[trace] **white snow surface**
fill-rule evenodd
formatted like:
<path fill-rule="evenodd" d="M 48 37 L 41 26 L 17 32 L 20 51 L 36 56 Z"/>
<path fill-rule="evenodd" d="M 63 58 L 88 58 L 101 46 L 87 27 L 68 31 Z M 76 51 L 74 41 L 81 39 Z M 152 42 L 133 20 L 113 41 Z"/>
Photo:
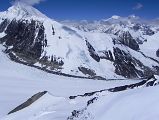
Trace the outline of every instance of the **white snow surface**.
<path fill-rule="evenodd" d="M 40 91 L 45 91 L 45 90 L 50 92 L 55 96 L 68 97 L 72 95 L 85 94 L 83 93 L 95 91 L 103 89 L 110 88 L 121 85 L 133 83 L 138 82 L 138 80 L 114 81 L 101 81 L 95 80 L 81 79 L 65 77 L 51 74 L 45 72 L 40 70 L 16 63 L 10 60 L 10 59 L 1 51 L 6 49 L 0 45 L 0 97 L 0 118 L 7 114 L 8 112 L 29 98 L 34 94 Z"/>
<path fill-rule="evenodd" d="M 43 88 L 51 91 L 46 94 L 29 106 L 17 112 L 2 117 L 0 120 L 66 120 L 70 116 L 73 110 L 81 110 L 85 108 L 84 112 L 77 117 L 72 120 L 106 120 L 104 119 L 114 120 L 158 120 L 159 115 L 158 108 L 159 104 L 158 103 L 159 98 L 158 95 L 159 90 L 159 86 L 152 87 L 146 88 L 140 88 L 114 93 L 106 92 L 97 94 L 98 98 L 93 104 L 90 104 L 87 108 L 87 101 L 91 99 L 91 97 L 79 97 L 73 100 L 68 99 L 69 93 L 76 94 L 81 94 L 83 89 L 87 91 L 104 88 L 112 87 L 118 85 L 118 86 L 122 83 L 118 81 L 105 82 L 107 81 L 97 81 L 77 79 L 72 78 L 68 79 L 64 77 L 58 80 L 54 75 L 50 75 L 53 79 L 43 82 L 39 79 L 35 81 L 39 84 L 45 85 L 39 89 L 38 86 L 31 84 L 34 81 L 29 79 L 30 84 L 26 84 L 28 80 L 21 79 L 21 84 L 16 84 L 16 88 L 15 88 L 9 84 L 9 89 L 7 85 L 5 85 L 8 92 L 12 91 L 12 96 L 5 91 L 5 96 L 0 91 L 0 95 L 6 97 L 6 99 L 2 102 L 0 98 L 0 103 L 4 102 L 3 103 L 2 110 L 8 112 L 14 105 L 19 105 L 21 102 L 26 100 L 26 97 L 37 90 L 43 90 Z M 26 70 L 30 70 L 30 68 L 22 65 L 18 67 Z M 81 85 L 73 86 L 75 81 L 78 82 L 80 81 Z M 12 81 L 16 83 L 18 82 L 17 78 L 12 77 Z M 60 85 L 61 87 L 56 83 L 60 80 L 64 85 Z M 126 81 L 127 84 L 134 83 L 131 81 Z M 2 92 L 4 87 L 0 86 Z M 96 84 L 96 87 L 91 85 Z M 39 71 L 40 70 L 36 70 L 35 73 Z M 159 78 L 157 75 L 156 77 L 158 80 Z M 65 85 L 67 87 L 61 88 Z M 46 75 L 45 78 L 49 78 Z M 29 89 L 23 89 L 27 87 Z M 90 89 L 89 84 L 92 88 Z M 67 82 L 67 84 L 64 83 L 63 82 Z M 47 87 L 48 88 L 44 88 L 44 86 Z M 17 93 L 16 89 L 19 91 Z M 19 96 L 21 97 L 19 101 Z M 16 104 L 14 102 L 16 99 Z M 23 71 L 24 73 L 27 71 Z M 52 83 L 52 85 L 48 84 Z M 52 86 L 52 88 L 48 87 Z M 9 108 L 8 110 L 8 106 L 10 106 Z M 11 103 L 13 104 L 6 104 Z M 5 81 L 2 82 L 5 83 Z"/>
<path fill-rule="evenodd" d="M 157 87 L 153 87 L 140 89 L 131 90 L 117 93 L 107 95 L 103 97 L 102 97 L 96 102 L 88 108 L 87 112 L 90 113 L 92 118 L 88 119 L 89 120 L 107 120 L 105 119 L 114 120 L 158 120 L 159 116 L 159 102 L 158 104 L 159 99 L 158 94 L 159 90 L 159 86 L 155 86 Z"/>
<path fill-rule="evenodd" d="M 142 50 L 144 54 L 148 55 L 148 56 L 156 59 L 159 60 L 159 59 L 156 55 L 156 52 L 159 48 L 159 39 L 158 41 L 159 36 L 159 32 L 158 32 L 152 36 L 147 36 L 148 41 L 146 42 L 144 42 L 144 44 L 140 46 L 141 52 Z"/>

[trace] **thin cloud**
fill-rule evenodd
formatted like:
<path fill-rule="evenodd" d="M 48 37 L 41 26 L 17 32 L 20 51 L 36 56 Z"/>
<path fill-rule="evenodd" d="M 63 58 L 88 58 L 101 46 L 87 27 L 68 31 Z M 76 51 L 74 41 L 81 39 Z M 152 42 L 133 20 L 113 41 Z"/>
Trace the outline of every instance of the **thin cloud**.
<path fill-rule="evenodd" d="M 32 5 L 38 4 L 46 0 L 14 0 L 13 3 L 21 2 L 26 4 L 30 5 L 34 6 Z"/>
<path fill-rule="evenodd" d="M 139 10 L 143 8 L 144 7 L 143 4 L 139 3 L 137 3 L 133 8 L 133 10 Z"/>

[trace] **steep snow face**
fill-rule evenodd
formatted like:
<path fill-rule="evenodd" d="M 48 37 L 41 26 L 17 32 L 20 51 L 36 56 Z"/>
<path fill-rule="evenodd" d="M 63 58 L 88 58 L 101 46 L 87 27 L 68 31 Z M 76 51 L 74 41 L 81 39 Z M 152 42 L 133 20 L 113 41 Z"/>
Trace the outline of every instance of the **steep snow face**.
<path fill-rule="evenodd" d="M 145 76 L 147 73 L 151 73 L 148 76 L 152 73 L 154 74 L 153 70 L 156 70 L 155 74 L 158 74 L 159 62 L 157 57 L 158 53 L 157 51 L 158 49 L 157 45 L 159 36 L 158 35 L 158 30 L 159 26 L 158 25 L 154 26 L 149 22 L 143 20 L 136 16 L 132 15 L 132 16 L 125 17 L 113 16 L 111 18 L 99 21 L 89 22 L 82 24 L 80 22 L 75 24 L 68 24 L 70 26 L 72 26 L 81 31 L 83 31 L 82 35 L 83 34 L 87 37 L 89 42 L 96 47 L 96 48 L 99 53 L 98 53 L 102 59 L 106 59 L 112 61 L 114 64 L 116 73 L 128 78 L 133 77 Z M 147 63 L 152 63 L 151 65 L 146 63 L 145 61 L 150 61 Z M 107 37 L 103 38 L 102 35 L 107 35 Z M 65 23 L 67 26 L 68 21 Z M 134 74 L 132 74 L 132 71 L 134 71 Z M 129 67 L 132 65 L 134 67 Z M 141 67 L 143 65 L 144 69 Z M 150 72 L 145 72 L 148 70 Z M 110 37 L 111 39 L 108 38 Z M 128 72 L 123 72 L 126 71 Z"/>
<path fill-rule="evenodd" d="M 159 39 L 158 41 L 159 36 L 159 32 L 157 32 L 157 33 L 151 36 L 147 36 L 147 40 L 148 38 L 147 42 L 145 42 L 141 45 L 140 46 L 142 52 L 143 50 L 143 53 L 157 60 L 159 60 L 156 53 L 159 48 L 158 43 L 159 45 Z"/>

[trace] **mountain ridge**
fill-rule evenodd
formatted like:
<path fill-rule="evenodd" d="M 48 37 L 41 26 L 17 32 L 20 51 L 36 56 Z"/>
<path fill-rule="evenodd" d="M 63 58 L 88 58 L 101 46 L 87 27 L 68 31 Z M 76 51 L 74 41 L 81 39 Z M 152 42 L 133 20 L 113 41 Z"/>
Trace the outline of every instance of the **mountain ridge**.
<path fill-rule="evenodd" d="M 26 65 L 38 67 L 47 71 L 53 71 L 59 73 L 64 73 L 75 76 L 79 76 L 91 78 L 102 78 L 106 79 L 111 78 L 141 78 L 150 76 L 153 74 L 157 74 L 158 70 L 158 62 L 157 58 L 155 54 L 157 47 L 157 45 L 153 51 L 153 56 L 148 56 L 151 54 L 143 52 L 145 43 L 149 43 L 150 39 L 154 38 L 153 36 L 157 36 L 158 32 L 157 28 L 144 24 L 134 22 L 135 16 L 132 17 L 132 22 L 129 16 L 129 18 L 123 18 L 115 15 L 115 21 L 110 20 L 97 22 L 93 23 L 87 25 L 87 21 L 83 21 L 84 25 L 80 24 L 76 26 L 68 25 L 54 21 L 44 15 L 34 8 L 30 6 L 26 6 L 25 4 L 17 3 L 17 4 L 8 9 L 8 11 L 0 14 L 0 29 L 1 27 L 0 34 L 1 36 L 0 41 L 6 48 L 5 52 L 9 55 L 12 60 L 26 64 Z M 147 64 L 143 59 L 153 64 Z M 131 21 L 126 21 L 128 19 Z"/>

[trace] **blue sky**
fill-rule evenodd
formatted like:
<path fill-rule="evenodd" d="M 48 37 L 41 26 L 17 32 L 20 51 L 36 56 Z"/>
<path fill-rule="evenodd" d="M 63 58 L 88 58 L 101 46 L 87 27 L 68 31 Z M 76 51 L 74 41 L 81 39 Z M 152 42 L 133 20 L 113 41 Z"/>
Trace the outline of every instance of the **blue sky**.
<path fill-rule="evenodd" d="M 65 19 L 74 20 L 79 20 L 83 19 L 92 20 L 97 20 L 107 18 L 113 15 L 126 16 L 128 16 L 134 14 L 143 18 L 147 19 L 151 19 L 158 18 L 159 16 L 159 0 L 43 0 L 45 1 L 35 5 L 33 5 L 37 8 L 43 13 L 52 18 L 62 20 L 67 20 Z M 7 9 L 7 8 L 12 5 L 10 4 L 12 0 L 1 0 L 0 3 L 0 11 L 3 11 Z M 36 0 L 39 1 L 41 0 Z M 26 0 L 22 0 L 24 1 Z"/>

